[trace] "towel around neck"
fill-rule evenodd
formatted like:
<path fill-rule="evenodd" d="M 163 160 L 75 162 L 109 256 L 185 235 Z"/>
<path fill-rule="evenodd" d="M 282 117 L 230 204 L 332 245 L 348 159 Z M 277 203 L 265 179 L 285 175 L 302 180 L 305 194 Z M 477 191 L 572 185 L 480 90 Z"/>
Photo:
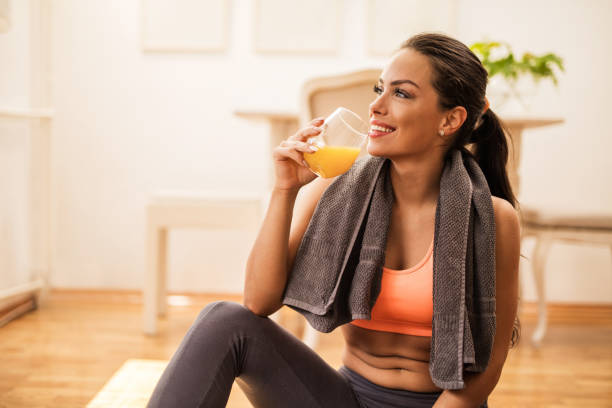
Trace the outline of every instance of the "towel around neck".
<path fill-rule="evenodd" d="M 435 217 L 433 267 L 433 316 L 429 371 L 434 384 L 443 389 L 464 389 L 463 371 L 480 372 L 485 370 L 490 358 L 496 326 L 495 313 L 495 225 L 491 194 L 485 177 L 477 163 L 468 153 L 455 149 L 443 169 Z M 326 333 L 355 319 L 370 319 L 372 309 L 380 291 L 387 237 L 394 197 L 389 171 L 391 159 L 367 155 L 356 161 L 349 171 L 338 177 L 323 193 L 300 244 L 281 302 L 302 314 L 313 328 Z"/>

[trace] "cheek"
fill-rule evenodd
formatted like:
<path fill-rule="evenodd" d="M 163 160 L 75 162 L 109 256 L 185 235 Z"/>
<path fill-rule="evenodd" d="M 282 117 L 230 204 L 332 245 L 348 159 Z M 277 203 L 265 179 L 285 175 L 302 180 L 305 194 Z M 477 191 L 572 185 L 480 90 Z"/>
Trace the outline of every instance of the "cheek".
<path fill-rule="evenodd" d="M 420 127 L 423 123 L 424 119 L 428 120 L 428 112 L 421 105 L 417 103 L 413 103 L 409 104 L 406 103 L 394 112 L 394 116 L 399 127 L 402 127 L 408 129 L 416 128 Z"/>
<path fill-rule="evenodd" d="M 437 126 L 438 120 L 436 117 L 432 117 L 431 112 L 427 110 L 417 110 L 415 109 L 408 114 L 404 115 L 398 125 L 399 132 L 403 137 L 411 139 L 430 139 L 435 134 Z"/>
<path fill-rule="evenodd" d="M 421 120 L 416 119 L 416 120 L 407 121 L 401 125 L 395 135 L 399 140 L 412 143 L 425 141 L 431 136 L 430 133 L 429 128 L 425 122 Z"/>

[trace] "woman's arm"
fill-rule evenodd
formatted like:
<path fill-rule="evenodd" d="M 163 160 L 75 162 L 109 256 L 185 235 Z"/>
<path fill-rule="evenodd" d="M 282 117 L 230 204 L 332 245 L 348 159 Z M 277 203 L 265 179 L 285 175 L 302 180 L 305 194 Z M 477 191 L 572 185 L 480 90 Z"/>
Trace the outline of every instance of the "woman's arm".
<path fill-rule="evenodd" d="M 517 212 L 508 201 L 493 196 L 496 230 L 496 331 L 489 364 L 483 373 L 465 373 L 465 388 L 458 390 L 444 390 L 434 405 L 434 408 L 477 408 L 485 401 L 498 383 L 509 350 L 514 322 L 518 306 L 520 239 L 520 222 Z"/>
<path fill-rule="evenodd" d="M 287 279 L 287 268 L 288 240 L 292 217 L 292 213 L 298 191 L 273 189 L 264 220 L 247 261 L 244 291 L 244 305 L 256 314 L 267 316 L 280 308 L 280 295 L 284 289 Z"/>
<path fill-rule="evenodd" d="M 272 155 L 275 173 L 275 183 L 264 220 L 247 261 L 243 305 L 256 314 L 266 316 L 273 313 L 282 307 L 281 298 L 286 285 L 292 251 L 297 230 L 306 230 L 301 225 L 304 221 L 304 207 L 310 207 L 309 199 L 304 199 L 304 191 L 317 191 L 329 182 L 317 180 L 317 176 L 309 168 L 304 159 L 303 153 L 312 151 L 311 147 L 305 142 L 308 138 L 321 132 L 317 125 L 323 124 L 323 118 L 317 118 L 273 149 Z M 297 222 L 292 223 L 292 218 L 296 218 Z M 311 198 L 313 194 L 307 194 L 307 198 Z M 292 216 L 295 209 L 297 217 Z"/>
<path fill-rule="evenodd" d="M 256 314 L 264 316 L 268 316 L 282 307 L 282 297 L 287 281 L 301 241 L 314 212 L 317 204 L 326 188 L 336 179 L 334 178 L 325 179 L 319 177 L 299 190 L 290 190 L 274 189 L 271 198 L 265 218 L 247 261 L 244 291 L 244 305 Z"/>

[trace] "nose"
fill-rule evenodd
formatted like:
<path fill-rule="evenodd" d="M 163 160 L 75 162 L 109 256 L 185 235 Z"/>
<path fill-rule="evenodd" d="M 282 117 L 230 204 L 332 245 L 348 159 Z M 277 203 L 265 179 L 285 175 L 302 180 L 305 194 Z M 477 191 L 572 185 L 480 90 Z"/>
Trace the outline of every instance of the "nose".
<path fill-rule="evenodd" d="M 386 106 L 384 93 L 382 93 L 375 98 L 373 102 L 370 103 L 369 108 L 369 116 L 370 118 L 376 114 L 377 115 L 384 116 L 386 113 Z"/>

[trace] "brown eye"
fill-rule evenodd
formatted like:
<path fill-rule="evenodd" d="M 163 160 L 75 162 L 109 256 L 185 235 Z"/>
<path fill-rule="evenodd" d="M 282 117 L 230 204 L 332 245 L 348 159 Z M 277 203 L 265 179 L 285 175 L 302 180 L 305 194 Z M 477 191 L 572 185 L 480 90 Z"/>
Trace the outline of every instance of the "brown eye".
<path fill-rule="evenodd" d="M 409 94 L 405 92 L 398 88 L 396 88 L 395 91 L 395 93 L 401 95 L 401 98 L 410 98 L 413 97 Z"/>

